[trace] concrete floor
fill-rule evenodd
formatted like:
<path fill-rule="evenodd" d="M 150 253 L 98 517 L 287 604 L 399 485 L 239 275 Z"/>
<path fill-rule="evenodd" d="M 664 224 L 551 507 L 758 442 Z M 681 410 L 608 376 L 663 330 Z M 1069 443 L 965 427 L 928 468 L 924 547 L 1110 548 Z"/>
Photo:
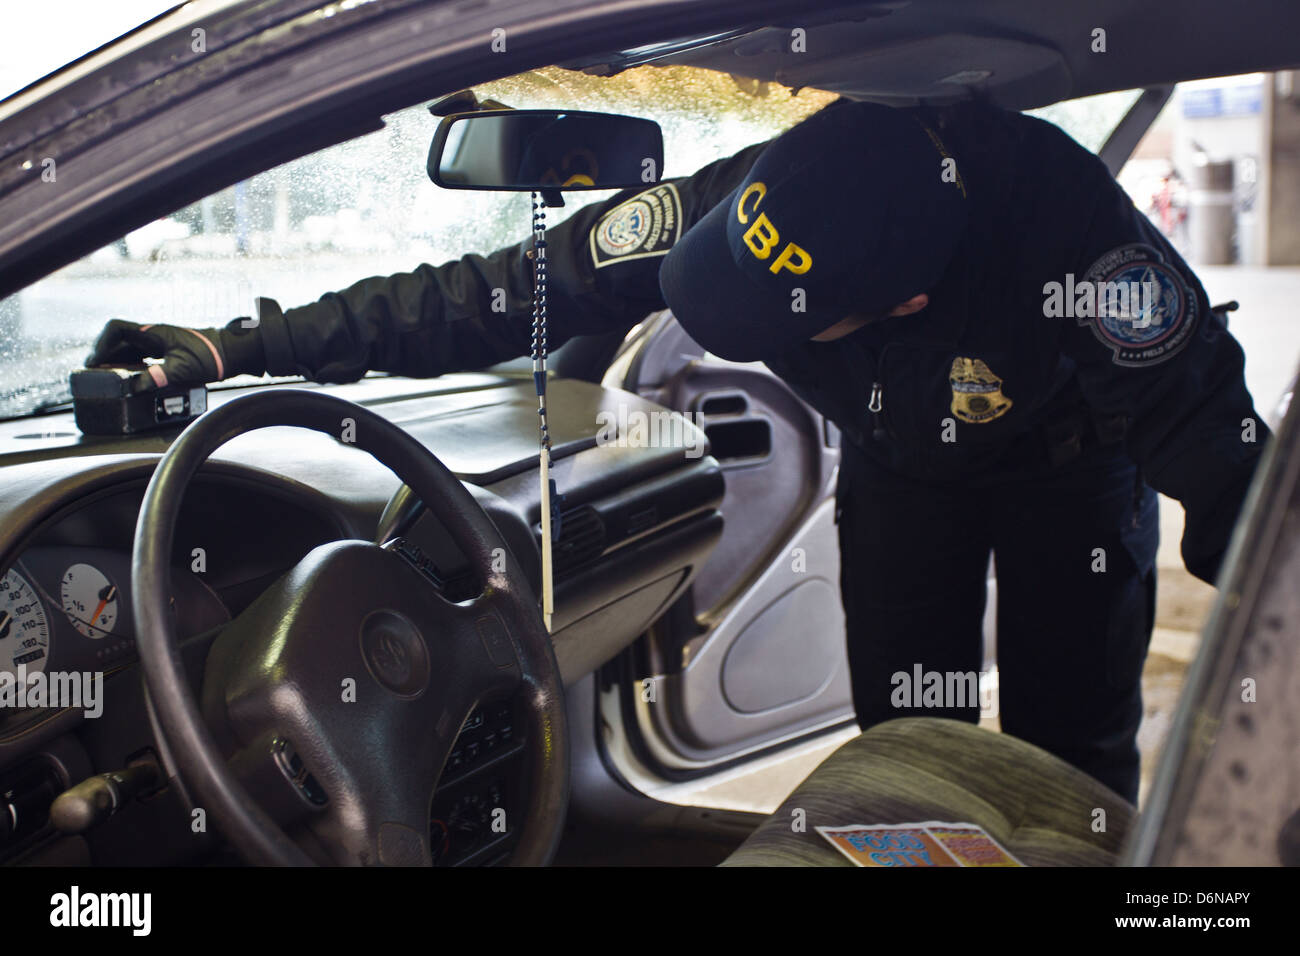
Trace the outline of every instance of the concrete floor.
<path fill-rule="evenodd" d="M 1189 574 L 1183 566 L 1179 550 L 1184 514 L 1179 502 L 1162 497 L 1157 620 L 1143 676 L 1145 715 L 1137 737 L 1142 756 L 1140 803 L 1145 799 L 1160 752 L 1167 735 L 1186 671 L 1199 646 L 1200 633 L 1217 591 Z M 1294 305 L 1300 301 L 1300 268 L 1267 268 L 1220 266 L 1196 269 L 1213 305 L 1236 299 L 1242 308 L 1230 315 L 1229 327 L 1246 352 L 1245 375 L 1259 414 L 1275 424 L 1274 411 L 1295 374 L 1300 354 L 1300 325 Z M 856 732 L 842 731 L 736 770 L 704 780 L 656 789 L 656 797 L 672 802 L 770 813 L 826 757 Z M 995 730 L 997 721 L 985 721 Z"/>

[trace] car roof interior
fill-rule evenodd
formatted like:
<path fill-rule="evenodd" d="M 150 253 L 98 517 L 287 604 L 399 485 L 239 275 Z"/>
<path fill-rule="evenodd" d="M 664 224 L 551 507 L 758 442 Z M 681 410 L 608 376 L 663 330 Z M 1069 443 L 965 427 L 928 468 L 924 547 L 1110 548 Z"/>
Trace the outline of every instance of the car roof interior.
<path fill-rule="evenodd" d="M 563 64 L 601 74 L 646 63 L 695 65 L 795 87 L 812 86 L 851 97 L 898 104 L 959 100 L 979 90 L 1001 106 L 1024 110 L 1082 96 L 1198 78 L 1282 68 L 1300 62 L 1297 44 L 1288 30 L 1266 30 L 1266 24 L 1287 14 L 1271 0 L 1242 0 L 1229 6 L 1217 0 L 1133 3 L 1128 0 L 1095 0 L 1086 4 L 1043 3 L 1020 0 L 877 0 L 865 3 L 839 4 L 793 16 L 769 26 L 702 37 L 688 37 Z M 1139 49 L 1108 43 L 1102 52 L 1093 30 L 1124 38 L 1150 37 Z M 806 54 L 791 56 L 791 30 L 804 29 Z"/>

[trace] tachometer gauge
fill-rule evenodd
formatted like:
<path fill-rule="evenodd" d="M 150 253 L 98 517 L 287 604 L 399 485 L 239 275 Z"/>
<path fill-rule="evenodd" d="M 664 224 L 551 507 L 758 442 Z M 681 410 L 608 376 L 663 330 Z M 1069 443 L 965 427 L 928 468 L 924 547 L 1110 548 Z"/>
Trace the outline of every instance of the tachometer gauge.
<path fill-rule="evenodd" d="M 17 675 L 19 665 L 25 665 L 26 674 L 45 670 L 49 648 L 49 626 L 42 603 L 29 582 L 16 570 L 11 569 L 0 583 L 0 670 Z"/>
<path fill-rule="evenodd" d="M 61 594 L 62 608 L 75 629 L 88 638 L 99 639 L 111 633 L 118 616 L 118 590 L 100 570 L 89 564 L 80 563 L 70 566 L 62 577 Z"/>

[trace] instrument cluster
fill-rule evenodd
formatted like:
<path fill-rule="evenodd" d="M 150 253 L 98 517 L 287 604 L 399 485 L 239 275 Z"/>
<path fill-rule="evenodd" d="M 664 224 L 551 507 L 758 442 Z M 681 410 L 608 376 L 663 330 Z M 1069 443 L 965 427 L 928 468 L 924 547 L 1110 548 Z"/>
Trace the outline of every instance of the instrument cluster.
<path fill-rule="evenodd" d="M 111 549 L 54 546 L 31 548 L 18 559 L 0 581 L 0 670 L 22 683 L 22 675 L 49 670 L 106 672 L 135 659 L 134 623 L 129 595 L 130 553 Z M 180 571 L 173 571 L 174 589 L 188 591 L 204 587 Z"/>

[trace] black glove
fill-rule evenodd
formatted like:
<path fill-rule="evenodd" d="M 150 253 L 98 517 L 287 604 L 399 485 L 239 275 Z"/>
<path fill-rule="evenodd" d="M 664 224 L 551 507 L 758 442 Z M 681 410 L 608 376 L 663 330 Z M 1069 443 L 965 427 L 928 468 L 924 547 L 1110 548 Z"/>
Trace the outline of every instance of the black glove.
<path fill-rule="evenodd" d="M 109 321 L 86 360 L 86 366 L 141 364 L 144 358 L 161 358 L 163 363 L 153 365 L 133 378 L 132 389 L 136 392 L 167 386 L 196 386 L 242 374 L 260 375 L 266 371 L 266 361 L 259 327 L 243 327 L 248 318 L 236 318 L 224 328 L 192 329 L 168 325 L 143 325 L 119 319 Z"/>

